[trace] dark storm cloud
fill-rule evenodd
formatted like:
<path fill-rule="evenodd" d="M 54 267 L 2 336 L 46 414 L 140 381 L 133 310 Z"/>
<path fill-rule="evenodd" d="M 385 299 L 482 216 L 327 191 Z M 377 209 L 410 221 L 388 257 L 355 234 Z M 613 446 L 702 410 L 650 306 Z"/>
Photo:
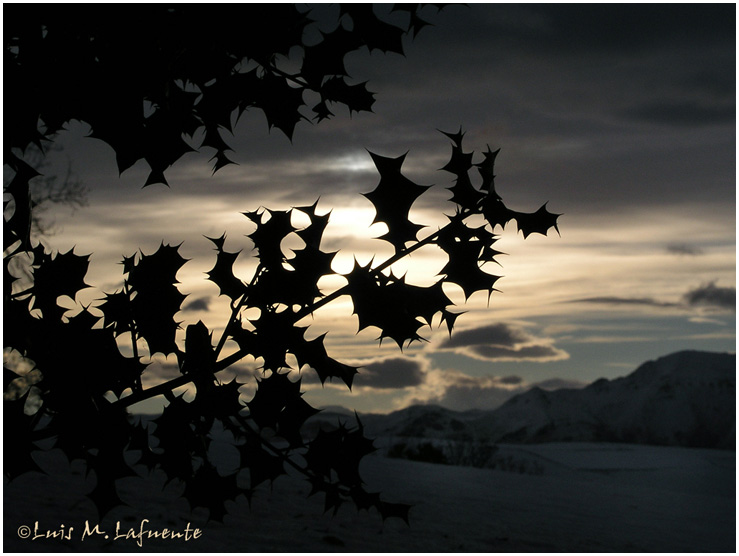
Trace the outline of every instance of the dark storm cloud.
<path fill-rule="evenodd" d="M 449 338 L 444 339 L 436 349 L 443 350 L 453 350 L 458 353 L 479 359 L 492 360 L 534 360 L 543 361 L 568 358 L 566 352 L 552 346 L 548 341 L 533 337 L 521 328 L 515 327 L 503 322 L 471 329 L 457 331 Z"/>
<path fill-rule="evenodd" d="M 686 292 L 684 298 L 685 302 L 692 306 L 707 306 L 725 309 L 735 310 L 736 306 L 736 287 L 718 287 L 714 281 Z"/>
<path fill-rule="evenodd" d="M 393 389 L 417 386 L 423 383 L 425 378 L 424 365 L 421 361 L 405 358 L 391 358 L 370 363 L 361 367 L 355 379 L 354 385 L 378 389 Z"/>

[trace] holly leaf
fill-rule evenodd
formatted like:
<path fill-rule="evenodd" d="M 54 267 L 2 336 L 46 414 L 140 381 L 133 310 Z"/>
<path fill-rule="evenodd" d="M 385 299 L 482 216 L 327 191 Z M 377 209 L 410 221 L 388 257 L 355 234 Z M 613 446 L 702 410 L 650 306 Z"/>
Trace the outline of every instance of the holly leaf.
<path fill-rule="evenodd" d="M 323 215 L 317 215 L 316 211 L 318 200 L 312 206 L 306 207 L 300 207 L 296 209 L 307 215 L 310 220 L 310 224 L 306 227 L 295 233 L 305 242 L 306 246 L 312 247 L 318 249 L 321 243 L 323 235 L 328 224 L 331 212 Z"/>
<path fill-rule="evenodd" d="M 340 4 L 341 12 L 350 16 L 353 23 L 353 30 L 364 42 L 371 52 L 376 49 L 382 52 L 392 52 L 404 55 L 402 40 L 404 30 L 382 20 L 375 15 L 372 4 Z"/>
<path fill-rule="evenodd" d="M 174 117 L 166 112 L 169 112 L 160 106 L 153 114 L 144 120 L 143 150 L 144 158 L 151 170 L 144 187 L 157 183 L 168 184 L 164 176 L 164 171 L 174 164 L 183 156 L 195 150 L 182 139 L 182 134 L 193 130 L 187 127 L 187 121 L 181 118 Z"/>
<path fill-rule="evenodd" d="M 463 313 L 453 313 L 445 309 L 442 313 L 442 322 L 447 324 L 448 331 L 451 337 L 452 332 L 457 318 Z"/>
<path fill-rule="evenodd" d="M 193 429 L 191 423 L 195 416 L 193 412 L 193 406 L 184 401 L 182 396 L 178 396 L 165 407 L 161 415 L 154 420 L 156 427 L 153 434 L 159 441 L 159 447 L 161 451 L 160 462 L 161 467 L 168 476 L 168 482 L 175 478 L 186 480 L 193 475 L 193 466 L 192 459 L 193 455 L 204 454 L 207 449 L 207 438 L 199 437 Z"/>
<path fill-rule="evenodd" d="M 188 478 L 183 495 L 188 501 L 191 508 L 204 507 L 209 510 L 209 520 L 222 522 L 226 513 L 225 502 L 229 500 L 234 500 L 239 493 L 236 477 L 236 473 L 225 476 L 220 475 L 214 466 L 206 462 L 195 473 L 192 477 Z"/>
<path fill-rule="evenodd" d="M 232 133 L 232 115 L 235 109 L 240 114 L 242 110 L 253 104 L 256 98 L 256 92 L 261 85 L 261 81 L 257 76 L 256 68 L 247 72 L 235 72 L 220 76 L 214 80 L 207 78 L 203 82 L 209 84 L 201 86 L 202 98 L 196 107 L 198 116 L 206 126 L 206 136 L 202 145 L 214 148 L 218 151 L 230 150 L 228 146 L 223 140 L 217 130 L 219 126 Z"/>
<path fill-rule="evenodd" d="M 262 446 L 259 440 L 252 435 L 248 435 L 245 444 L 237 446 L 241 460 L 241 468 L 245 467 L 249 469 L 250 479 L 250 484 L 252 488 L 267 480 L 272 482 L 281 475 L 285 474 L 283 462 L 281 458 L 267 452 Z"/>
<path fill-rule="evenodd" d="M 278 422 L 283 411 L 290 405 L 298 401 L 302 395 L 300 391 L 300 380 L 293 382 L 288 378 L 288 374 L 273 372 L 269 377 L 257 381 L 257 389 L 252 400 L 246 404 L 249 409 L 252 420 L 261 428 L 271 428 L 276 431 L 278 430 Z"/>
<path fill-rule="evenodd" d="M 349 108 L 350 112 L 372 111 L 372 107 L 375 101 L 374 94 L 368 91 L 366 86 L 366 82 L 353 85 L 347 84 L 343 77 L 331 77 L 325 81 L 320 90 L 322 101 L 327 101 L 344 104 Z"/>
<path fill-rule="evenodd" d="M 307 451 L 304 456 L 308 468 L 316 475 L 330 481 L 334 472 L 342 485 L 353 487 L 362 485 L 362 481 L 359 471 L 359 465 L 363 457 L 375 451 L 373 441 L 365 437 L 363 428 L 360 424 L 356 429 L 348 429 L 342 422 L 337 429 L 330 431 L 321 429 L 313 440 L 309 443 Z"/>
<path fill-rule="evenodd" d="M 423 319 L 430 327 L 435 313 L 445 311 L 446 307 L 452 305 L 452 302 L 444 292 L 442 286 L 443 281 L 441 280 L 430 286 L 423 287 L 407 284 L 401 280 L 405 307 L 407 313 L 415 317 Z"/>
<path fill-rule="evenodd" d="M 133 309 L 128 295 L 123 291 L 119 291 L 112 294 L 105 294 L 104 302 L 96 307 L 103 312 L 104 318 L 104 327 L 111 327 L 116 336 L 131 330 L 133 325 Z"/>
<path fill-rule="evenodd" d="M 429 300 L 436 298 L 438 294 L 431 295 L 420 293 L 420 289 L 406 284 L 404 278 L 388 277 L 370 271 L 370 264 L 363 268 L 355 261 L 354 269 L 346 276 L 348 283 L 348 290 L 354 304 L 354 312 L 359 318 L 359 331 L 373 325 L 381 330 L 379 341 L 386 337 L 392 338 L 402 350 L 406 342 L 411 343 L 417 340 L 423 340 L 417 331 L 424 323 L 416 318 L 424 315 L 428 316 L 428 311 L 419 301 L 419 297 Z M 437 306 L 434 311 L 441 309 Z"/>
<path fill-rule="evenodd" d="M 412 223 L 408 218 L 410 209 L 415 200 L 430 187 L 416 184 L 401 174 L 401 168 L 406 154 L 394 159 L 381 156 L 369 152 L 380 174 L 380 181 L 375 190 L 363 195 L 375 205 L 376 216 L 372 223 L 384 222 L 388 228 L 388 232 L 379 238 L 392 243 L 397 253 L 405 247 L 405 242 L 417 240 L 417 233 L 423 226 Z"/>
<path fill-rule="evenodd" d="M 186 261 L 178 252 L 179 246 L 162 245 L 153 255 L 142 255 L 138 263 L 130 268 L 128 274 L 128 284 L 136 295 L 131 300 L 137 333 L 147 341 L 151 354 L 159 352 L 164 354 L 175 353 L 178 349 L 175 342 L 175 336 L 178 325 L 174 320 L 174 314 L 179 311 L 186 296 L 179 292 L 176 286 L 176 274 Z"/>
<path fill-rule="evenodd" d="M 533 233 L 538 233 L 546 236 L 550 228 L 554 228 L 559 233 L 557 225 L 557 219 L 560 215 L 549 212 L 546 207 L 546 203 L 533 213 L 524 213 L 514 212 L 512 217 L 516 220 L 519 230 L 523 232 L 524 239 Z"/>
<path fill-rule="evenodd" d="M 65 295 L 74 300 L 79 290 L 89 287 L 84 281 L 89 265 L 89 255 L 83 256 L 74 255 L 72 248 L 65 254 L 60 253 L 55 256 L 45 254 L 34 272 L 34 298 L 32 304 L 32 308 L 39 308 L 48 318 L 59 318 L 66 311 L 57 305 L 58 297 Z"/>
<path fill-rule="evenodd" d="M 165 287 L 177 283 L 176 274 L 187 261 L 179 253 L 179 245 L 174 246 L 161 244 L 157 251 L 150 255 L 141 254 L 140 261 L 128 269 L 128 282 L 131 287 L 140 292 L 150 289 Z M 124 259 L 124 272 L 125 270 L 126 259 Z"/>
<path fill-rule="evenodd" d="M 99 320 L 85 309 L 65 322 L 42 319 L 33 319 L 29 321 L 30 328 L 27 332 L 30 340 L 27 346 L 27 356 L 34 361 L 43 374 L 43 386 L 49 390 L 44 399 L 46 405 L 52 409 L 66 411 L 82 411 L 86 408 L 83 399 L 102 395 L 109 390 L 119 396 L 127 388 L 131 388 L 146 366 L 136 359 L 125 357 L 119 350 L 112 328 L 91 328 Z M 80 357 L 80 353 L 84 353 L 86 357 Z"/>
<path fill-rule="evenodd" d="M 262 85 L 256 92 L 255 105 L 262 109 L 266 117 L 269 128 L 275 127 L 279 129 L 291 140 L 297 123 L 304 118 L 298 109 L 304 105 L 303 98 L 304 87 L 293 87 L 287 79 L 267 71 L 260 80 Z"/>
<path fill-rule="evenodd" d="M 495 190 L 494 181 L 495 177 L 494 170 L 495 159 L 500 151 L 500 148 L 492 152 L 488 144 L 487 151 L 483 153 L 484 158 L 483 162 L 476 164 L 476 166 L 482 178 L 481 191 L 487 192 L 491 196 L 499 198 Z"/>
<path fill-rule="evenodd" d="M 444 281 L 455 283 L 461 287 L 467 299 L 477 291 L 494 291 L 494 284 L 500 277 L 486 273 L 480 268 L 479 257 L 486 244 L 478 240 L 461 241 L 446 245 L 439 244 L 449 255 L 449 261 L 438 274 L 445 275 Z"/>
<path fill-rule="evenodd" d="M 207 380 L 212 381 L 213 375 L 213 367 L 216 358 L 212 343 L 211 335 L 202 320 L 197 323 L 186 328 L 185 347 L 185 352 L 181 370 L 182 374 L 188 374 L 205 376 Z"/>
<path fill-rule="evenodd" d="M 358 49 L 362 44 L 361 40 L 356 34 L 339 25 L 334 31 L 327 33 L 322 33 L 323 37 L 317 44 L 304 47 L 304 56 L 301 73 L 307 82 L 313 87 L 319 87 L 326 76 L 342 76 L 347 75 L 344 63 L 344 58 L 348 52 Z"/>
<path fill-rule="evenodd" d="M 247 236 L 252 240 L 257 251 L 261 264 L 268 268 L 280 267 L 285 257 L 280 246 L 282 240 L 295 230 L 291 223 L 291 211 L 266 211 L 269 215 L 269 220 L 263 221 L 263 213 L 253 212 L 243 213 L 257 225 L 257 229 Z"/>
<path fill-rule="evenodd" d="M 452 187 L 448 188 L 452 193 L 450 201 L 458 204 L 461 208 L 469 210 L 475 210 L 484 196 L 479 190 L 475 189 L 470 180 L 468 173 L 466 172 L 460 174 Z"/>
<path fill-rule="evenodd" d="M 472 159 L 474 152 L 465 153 L 462 149 L 461 144 L 461 136 L 464 134 L 460 134 L 459 139 L 459 143 L 452 146 L 452 154 L 448 163 L 443 167 L 441 169 L 459 176 L 467 173 L 472 167 Z M 451 135 L 445 132 L 441 132 L 451 137 L 457 137 L 457 135 Z"/>
<path fill-rule="evenodd" d="M 323 385 L 327 379 L 339 378 L 351 389 L 354 377 L 358 371 L 357 367 L 350 366 L 339 362 L 329 356 L 323 343 L 326 333 L 317 338 L 299 343 L 293 350 L 300 366 L 307 365 L 314 369 Z"/>
<path fill-rule="evenodd" d="M 218 125 L 214 125 L 206 128 L 205 135 L 201 147 L 206 146 L 214 149 L 218 152 L 224 152 L 228 150 L 232 150 L 222 137 L 218 129 Z M 229 114 L 229 121 L 230 119 L 230 112 Z"/>
<path fill-rule="evenodd" d="M 149 434 L 148 427 L 140 419 L 139 423 L 131 428 L 129 443 L 129 449 L 142 452 L 137 463 L 146 466 L 149 471 L 154 470 L 159 464 L 160 456 L 151 449 L 149 441 Z"/>
<path fill-rule="evenodd" d="M 317 297 L 322 295 L 316 283 L 324 276 L 334 274 L 331 266 L 334 258 L 337 252 L 327 253 L 307 244 L 305 248 L 294 252 L 295 256 L 287 261 L 293 268 L 296 274 L 294 282 L 296 290 L 299 294 L 295 297 L 304 300 L 300 303 L 305 305 L 310 304 Z"/>
<path fill-rule="evenodd" d="M 111 477 L 103 474 L 97 476 L 96 484 L 92 491 L 86 495 L 93 502 L 97 509 L 99 517 L 102 518 L 110 512 L 114 508 L 124 504 L 119 495 L 116 488 L 115 480 Z"/>
<path fill-rule="evenodd" d="M 30 454 L 37 449 L 31 438 L 32 432 L 33 416 L 25 415 L 24 408 L 29 394 L 27 391 L 24 395 L 14 400 L 3 400 L 3 417 L 4 421 L 3 446 L 3 473 L 11 480 L 27 471 L 41 471 Z"/>
<path fill-rule="evenodd" d="M 313 119 L 319 123 L 326 119 L 330 119 L 335 113 L 331 112 L 326 103 L 327 102 L 323 100 L 312 107 L 312 111 L 316 114 Z"/>
<path fill-rule="evenodd" d="M 305 421 L 320 411 L 313 407 L 301 397 L 293 399 L 284 407 L 277 420 L 277 435 L 287 440 L 291 448 L 301 447 L 304 443 L 303 438 L 300 431 Z"/>
<path fill-rule="evenodd" d="M 146 294 L 139 293 L 132 301 L 136 322 L 136 329 L 139 335 L 146 340 L 151 354 L 160 353 L 167 355 L 178 351 L 175 338 L 179 324 L 173 320 L 173 315 L 180 310 L 180 307 L 186 296 L 181 293 L 173 286 L 157 293 L 151 290 L 147 290 Z"/>
<path fill-rule="evenodd" d="M 442 169 L 455 175 L 456 177 L 455 183 L 452 187 L 448 188 L 453 194 L 450 200 L 464 209 L 475 210 L 480 201 L 484 198 L 485 194 L 473 186 L 468 173 L 473 165 L 472 161 L 473 153 L 465 153 L 462 148 L 462 142 L 464 133 L 461 128 L 457 133 L 441 132 L 453 141 L 451 158 Z"/>
<path fill-rule="evenodd" d="M 290 381 L 287 374 L 272 373 L 269 377 L 258 381 L 257 390 L 252 400 L 247 403 L 251 417 L 260 429 L 269 428 L 273 429 L 277 435 L 287 440 L 291 447 L 301 446 L 303 442 L 300 430 L 304 422 L 318 411 L 303 400 L 300 390 L 300 379 L 296 382 Z"/>
<path fill-rule="evenodd" d="M 222 420 L 226 420 L 230 417 L 239 413 L 244 407 L 240 401 L 239 387 L 242 385 L 234 379 L 228 383 L 214 385 L 206 390 L 198 390 L 195 402 L 198 406 L 202 415 L 210 417 L 214 417 Z"/>
<path fill-rule="evenodd" d="M 109 404 L 97 407 L 95 419 L 89 421 L 81 437 L 83 445 L 86 451 L 85 456 L 87 463 L 88 472 L 94 471 L 97 483 L 92 492 L 87 495 L 96 506 L 101 518 L 116 506 L 125 504 L 118 495 L 116 484 L 118 478 L 137 476 L 127 463 L 124 456 L 125 449 L 129 443 L 133 428 L 125 411 L 113 409 Z"/>
<path fill-rule="evenodd" d="M 288 367 L 285 359 L 287 352 L 301 341 L 304 328 L 295 326 L 295 317 L 291 310 L 278 313 L 268 310 L 262 310 L 259 319 L 251 321 L 255 328 L 253 334 L 239 333 L 236 339 L 239 344 L 244 344 L 255 357 L 262 357 L 264 361 L 264 368 L 275 371 Z"/>
<path fill-rule="evenodd" d="M 229 159 L 224 150 L 220 150 L 209 160 L 211 161 L 215 159 L 215 161 L 212 174 L 215 174 L 219 170 L 225 166 L 236 163 Z"/>

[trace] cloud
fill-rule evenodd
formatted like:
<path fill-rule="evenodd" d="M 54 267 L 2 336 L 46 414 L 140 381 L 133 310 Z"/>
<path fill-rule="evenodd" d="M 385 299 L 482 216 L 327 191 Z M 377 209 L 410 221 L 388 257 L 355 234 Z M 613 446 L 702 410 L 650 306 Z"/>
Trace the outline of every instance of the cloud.
<path fill-rule="evenodd" d="M 503 384 L 510 385 L 516 385 L 524 383 L 522 377 L 514 375 L 510 375 L 510 376 L 501 377 L 499 381 Z"/>
<path fill-rule="evenodd" d="M 446 339 L 439 347 L 442 349 L 460 347 L 474 346 L 483 344 L 494 345 L 512 346 L 518 343 L 527 341 L 529 337 L 520 329 L 516 329 L 504 323 L 495 324 L 471 329 L 456 331 L 451 338 Z"/>
<path fill-rule="evenodd" d="M 345 361 L 346 363 L 358 367 L 358 373 L 354 376 L 353 389 L 362 388 L 380 390 L 396 390 L 421 386 L 425 381 L 429 366 L 428 360 L 418 357 L 412 358 L 400 357 L 391 357 L 391 358 L 363 361 Z M 318 376 L 314 371 L 301 372 L 302 383 L 307 385 L 320 383 Z M 344 390 L 346 386 L 338 379 L 325 381 L 324 387 L 334 387 Z"/>
<path fill-rule="evenodd" d="M 417 386 L 424 382 L 427 364 L 426 360 L 396 357 L 376 361 L 363 365 L 355 379 L 354 384 L 359 387 L 365 387 L 379 389 L 396 389 Z"/>
<path fill-rule="evenodd" d="M 599 297 L 594 297 L 578 299 L 572 302 L 576 303 L 614 304 L 619 305 L 642 305 L 658 307 L 674 307 L 679 305 L 671 302 L 661 302 L 649 297 L 639 298 L 632 298 L 612 296 L 597 296 Z"/>
<path fill-rule="evenodd" d="M 516 376 L 509 376 L 501 377 L 495 376 L 473 377 L 457 371 L 442 371 L 434 370 L 429 373 L 427 383 L 423 389 L 416 392 L 408 402 L 418 404 L 434 404 L 460 411 L 472 409 L 495 409 L 511 398 L 527 391 L 534 387 L 538 387 L 547 390 L 553 390 L 563 388 L 582 388 L 587 384 L 579 381 L 556 378 L 551 378 L 538 382 L 528 383 L 523 378 Z"/>
<path fill-rule="evenodd" d="M 736 287 L 722 287 L 716 286 L 716 282 L 713 281 L 689 291 L 684 295 L 684 299 L 687 304 L 691 306 L 704 306 L 715 307 L 725 309 L 735 310 L 736 306 Z"/>
<path fill-rule="evenodd" d="M 488 6 L 487 10 L 491 17 L 481 22 L 493 29 L 489 34 L 494 40 L 540 48 L 545 48 L 553 52 L 612 51 L 618 52 L 629 51 L 643 52 L 650 49 L 657 43 L 698 45 L 717 42 L 727 42 L 734 29 L 733 11 L 721 6 L 692 6 L 683 4 L 668 10 L 656 5 L 552 4 L 534 5 L 526 4 Z"/>
<path fill-rule="evenodd" d="M 522 360 L 537 361 L 548 361 L 566 359 L 570 356 L 564 351 L 553 346 L 551 340 L 533 337 L 520 327 L 515 327 L 502 322 L 471 329 L 457 331 L 449 338 L 443 340 L 437 349 L 444 350 L 452 350 L 460 354 L 479 359 L 497 361 L 518 361 Z"/>
<path fill-rule="evenodd" d="M 563 356 L 564 352 L 549 345 L 528 345 L 512 348 L 501 346 L 479 345 L 475 345 L 468 348 L 468 352 L 476 355 L 483 359 L 494 360 L 518 360 L 522 359 L 531 360 L 549 360 L 567 358 Z"/>
<path fill-rule="evenodd" d="M 682 302 L 663 302 L 650 297 L 635 298 L 611 296 L 604 296 L 585 298 L 573 300 L 574 303 L 587 303 L 621 305 L 638 305 L 669 308 L 676 307 L 710 307 L 722 309 L 735 310 L 736 306 L 736 289 L 732 287 L 720 287 L 716 285 L 716 280 L 690 290 L 683 295 Z"/>
<path fill-rule="evenodd" d="M 658 102 L 649 102 L 638 105 L 626 111 L 627 117 L 652 123 L 680 126 L 705 125 L 719 123 L 731 122 L 735 121 L 736 110 L 733 104 L 717 105 L 705 105 L 691 101 L 662 101 Z"/>
<path fill-rule="evenodd" d="M 701 248 L 690 245 L 686 243 L 673 243 L 667 245 L 666 249 L 668 253 L 680 255 L 691 255 L 691 256 L 704 254 L 704 252 Z"/>
<path fill-rule="evenodd" d="M 206 311 L 209 309 L 210 297 L 199 297 L 191 301 L 182 308 L 183 311 Z"/>

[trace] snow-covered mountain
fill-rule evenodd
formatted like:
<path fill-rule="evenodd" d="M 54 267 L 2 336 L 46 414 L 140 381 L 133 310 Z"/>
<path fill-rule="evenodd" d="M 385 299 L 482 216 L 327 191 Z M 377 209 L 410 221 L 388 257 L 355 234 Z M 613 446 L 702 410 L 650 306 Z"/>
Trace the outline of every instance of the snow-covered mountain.
<path fill-rule="evenodd" d="M 582 389 L 565 389 L 550 391 L 534 388 L 511 399 L 494 411 L 457 412 L 436 406 L 415 406 L 387 415 L 366 415 L 361 418 L 370 435 L 456 440 L 483 439 L 490 442 L 606 441 L 735 449 L 736 423 L 736 354 L 689 351 L 682 351 L 645 363 L 628 376 L 611 380 L 601 379 Z"/>

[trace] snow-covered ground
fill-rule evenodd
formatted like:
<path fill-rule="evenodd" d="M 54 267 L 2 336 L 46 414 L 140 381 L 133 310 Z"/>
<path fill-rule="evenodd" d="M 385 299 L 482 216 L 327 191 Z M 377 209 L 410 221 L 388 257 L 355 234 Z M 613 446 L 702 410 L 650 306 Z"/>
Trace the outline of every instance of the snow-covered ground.
<path fill-rule="evenodd" d="M 91 490 L 93 478 L 85 478 L 81 466 L 65 464 L 59 454 L 45 454 L 37 460 L 50 474 L 29 473 L 4 486 L 4 551 L 54 551 L 343 552 L 518 552 L 585 551 L 736 552 L 735 451 L 593 443 L 553 443 L 549 444 L 503 446 L 499 452 L 538 470 L 536 474 L 440 465 L 370 456 L 364 459 L 361 470 L 370 490 L 381 491 L 386 500 L 413 504 L 409 526 L 397 518 L 383 522 L 376 513 L 359 512 L 352 506 L 343 506 L 336 516 L 322 514 L 323 500 L 318 496 L 307 498 L 309 486 L 302 478 L 282 477 L 270 488 L 265 484 L 249 505 L 243 497 L 228 505 L 224 523 L 208 522 L 206 510 L 189 511 L 187 501 L 176 497 L 182 487 L 172 483 L 164 488 L 164 476 L 155 473 L 144 479 L 121 479 L 121 496 L 130 506 L 115 509 L 99 523 L 102 534 L 80 540 L 87 520 L 92 528 L 98 521 L 93 504 L 80 493 Z M 149 529 L 183 531 L 188 524 L 203 531 L 198 539 L 144 539 L 140 548 L 134 539 L 114 538 L 117 521 L 123 536 L 131 528 L 138 532 L 144 519 Z M 40 532 L 63 530 L 70 539 L 19 539 L 23 524 L 33 529 L 36 521 Z"/>

